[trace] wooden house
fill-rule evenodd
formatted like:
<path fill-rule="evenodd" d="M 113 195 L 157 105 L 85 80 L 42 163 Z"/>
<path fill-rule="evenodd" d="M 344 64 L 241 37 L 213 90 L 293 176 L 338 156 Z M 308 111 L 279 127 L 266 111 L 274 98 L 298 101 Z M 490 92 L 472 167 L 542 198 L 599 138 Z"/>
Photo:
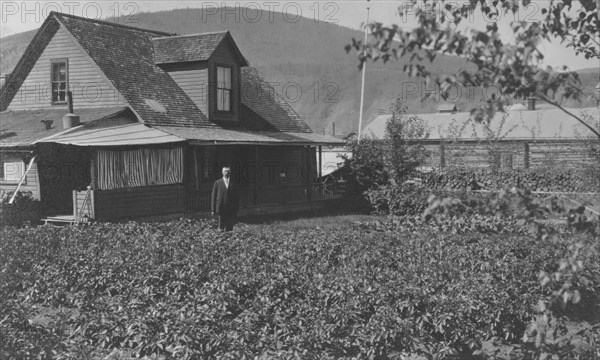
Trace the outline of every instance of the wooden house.
<path fill-rule="evenodd" d="M 3 190 L 14 191 L 20 181 L 19 190 L 32 191 L 42 202 L 51 216 L 69 214 L 65 219 L 72 221 L 84 215 L 100 220 L 205 212 L 210 210 L 210 194 L 214 180 L 221 176 L 221 166 L 232 167 L 234 180 L 240 185 L 242 210 L 276 209 L 283 211 L 329 199 L 331 193 L 315 182 L 318 175 L 316 161 L 320 147 L 343 143 L 334 137 L 315 134 L 300 117 L 244 58 L 229 32 L 177 35 L 52 12 L 44 22 L 1 90 L 0 107 L 1 112 L 0 143 L 4 169 L 14 169 L 10 176 L 4 174 L 0 185 Z"/>
<path fill-rule="evenodd" d="M 430 154 L 427 167 L 433 170 L 450 166 L 473 167 L 484 167 L 495 166 L 506 169 L 517 168 L 533 168 L 553 166 L 572 167 L 600 166 L 589 153 L 590 142 L 598 141 L 586 127 L 560 109 L 548 104 L 537 104 L 531 100 L 526 104 L 516 104 L 506 111 L 497 113 L 488 124 L 481 124 L 473 121 L 469 112 L 417 114 L 429 131 L 429 137 L 421 141 Z M 385 137 L 386 124 L 392 115 L 379 115 L 364 128 L 363 133 L 378 138 Z M 592 126 L 600 128 L 599 108 L 566 109 L 582 117 Z"/>

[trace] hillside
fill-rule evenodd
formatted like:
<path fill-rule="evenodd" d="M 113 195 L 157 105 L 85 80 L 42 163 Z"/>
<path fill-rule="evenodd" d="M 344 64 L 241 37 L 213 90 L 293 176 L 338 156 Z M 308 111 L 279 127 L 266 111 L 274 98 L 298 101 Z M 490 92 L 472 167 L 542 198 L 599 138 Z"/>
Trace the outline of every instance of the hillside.
<path fill-rule="evenodd" d="M 357 128 L 359 107 L 361 74 L 354 53 L 347 54 L 343 48 L 354 38 L 362 38 L 361 32 L 329 23 L 319 22 L 306 18 L 301 18 L 295 23 L 284 21 L 280 13 L 271 18 L 262 15 L 257 22 L 237 21 L 234 16 L 228 16 L 223 22 L 220 16 L 206 16 L 203 20 L 202 9 L 182 9 L 162 12 L 137 14 L 135 27 L 139 27 L 184 34 L 229 30 L 245 57 L 258 68 L 279 93 L 286 95 L 293 107 L 316 132 L 331 132 L 333 121 L 337 133 L 346 133 Z M 367 64 L 367 79 L 365 87 L 365 107 L 364 126 L 381 111 L 386 111 L 394 98 L 400 94 L 409 80 L 402 70 L 406 59 L 386 63 L 371 63 Z M 11 71 L 36 32 L 30 31 L 0 39 L 0 73 L 5 74 Z M 411 89 L 417 89 L 416 94 L 408 98 L 409 111 L 415 113 L 434 112 L 438 104 L 431 100 L 421 103 L 421 96 L 426 89 L 415 85 Z M 455 73 L 467 64 L 455 57 L 441 56 L 430 66 L 433 73 Z M 472 91 L 473 96 L 467 96 L 468 91 L 463 91 L 463 95 L 458 102 L 460 109 L 468 109 L 481 100 L 481 91 Z M 597 82 L 597 74 L 587 72 L 581 74 L 584 86 L 593 88 Z"/>

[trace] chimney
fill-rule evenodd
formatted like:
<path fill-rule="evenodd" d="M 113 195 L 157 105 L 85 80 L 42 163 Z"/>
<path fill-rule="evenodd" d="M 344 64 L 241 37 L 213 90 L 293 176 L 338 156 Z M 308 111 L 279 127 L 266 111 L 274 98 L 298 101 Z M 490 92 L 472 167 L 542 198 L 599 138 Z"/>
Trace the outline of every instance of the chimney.
<path fill-rule="evenodd" d="M 68 91 L 67 94 L 68 108 L 68 112 L 67 114 L 63 116 L 63 127 L 64 129 L 68 129 L 79 125 L 80 121 L 80 117 L 77 115 L 73 114 L 73 103 L 72 92 Z"/>
<path fill-rule="evenodd" d="M 332 135 L 336 136 L 335 135 L 335 122 L 333 122 L 332 125 Z"/>
<path fill-rule="evenodd" d="M 527 100 L 527 109 L 531 111 L 534 110 L 535 110 L 536 100 L 536 98 L 534 97 L 528 97 Z"/>

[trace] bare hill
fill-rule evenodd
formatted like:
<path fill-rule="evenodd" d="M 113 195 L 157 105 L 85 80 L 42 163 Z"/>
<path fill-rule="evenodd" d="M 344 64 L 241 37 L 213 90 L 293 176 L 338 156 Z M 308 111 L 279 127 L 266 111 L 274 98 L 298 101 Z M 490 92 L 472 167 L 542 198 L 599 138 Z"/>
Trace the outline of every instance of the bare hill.
<path fill-rule="evenodd" d="M 330 135 L 334 121 L 337 133 L 347 133 L 357 128 L 358 120 L 361 76 L 354 53 L 347 54 L 343 47 L 355 38 L 362 38 L 361 32 L 329 23 L 319 22 L 306 18 L 300 18 L 295 22 L 286 21 L 281 14 L 276 13 L 271 17 L 264 14 L 255 23 L 229 16 L 224 19 L 219 16 L 202 16 L 202 9 L 182 9 L 162 12 L 136 14 L 133 26 L 183 34 L 188 34 L 224 30 L 229 30 L 245 57 L 262 72 L 280 94 L 284 95 L 295 109 L 316 132 L 326 132 Z M 430 100 L 422 102 L 422 97 L 428 89 L 409 78 L 402 71 L 407 58 L 385 64 L 379 63 L 368 63 L 367 68 L 364 126 L 380 112 L 388 109 L 393 100 L 402 92 L 415 93 L 408 97 L 409 111 L 414 113 L 435 112 L 438 102 Z M 30 31 L 0 39 L 0 72 L 4 74 L 11 71 L 36 32 Z M 440 55 L 430 67 L 433 73 L 454 73 L 467 64 L 462 59 Z M 469 109 L 481 101 L 482 94 L 479 89 L 462 89 L 457 102 L 460 109 Z M 586 87 L 595 85 L 597 74 L 585 71 L 582 75 Z"/>

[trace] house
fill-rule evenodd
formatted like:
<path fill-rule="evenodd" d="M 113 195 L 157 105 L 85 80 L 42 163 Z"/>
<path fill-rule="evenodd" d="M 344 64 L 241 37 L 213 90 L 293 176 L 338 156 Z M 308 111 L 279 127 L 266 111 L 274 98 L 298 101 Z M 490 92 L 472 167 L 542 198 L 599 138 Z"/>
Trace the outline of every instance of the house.
<path fill-rule="evenodd" d="M 264 209 L 291 210 L 294 206 L 326 200 L 328 195 L 317 182 L 316 152 L 325 146 L 342 144 L 339 139 L 314 133 L 293 109 L 272 88 L 242 54 L 229 32 L 216 32 L 190 35 L 178 35 L 52 12 L 42 25 L 1 90 L 0 105 L 1 116 L 0 135 L 3 175 L 0 186 L 5 191 L 30 190 L 44 205 L 48 216 L 68 215 L 65 221 L 72 221 L 84 215 L 100 220 L 204 212 L 209 211 L 212 183 L 221 176 L 221 166 L 230 166 L 241 191 L 241 208 L 248 212 Z"/>
<path fill-rule="evenodd" d="M 418 114 L 429 130 L 430 136 L 422 141 L 431 156 L 427 164 L 428 168 L 437 169 L 449 166 L 483 167 L 497 165 L 502 168 L 532 168 L 556 165 L 564 167 L 600 166 L 588 155 L 589 143 L 595 136 L 583 125 L 560 109 L 548 104 L 537 104 L 529 98 L 526 105 L 517 103 L 505 112 L 497 112 L 489 124 L 480 124 L 473 121 L 470 112 Z M 379 115 L 363 129 L 363 133 L 380 139 L 385 137 L 386 124 L 392 115 Z M 597 107 L 580 109 L 565 109 L 570 112 L 584 117 L 590 125 L 600 129 L 599 111 Z"/>

